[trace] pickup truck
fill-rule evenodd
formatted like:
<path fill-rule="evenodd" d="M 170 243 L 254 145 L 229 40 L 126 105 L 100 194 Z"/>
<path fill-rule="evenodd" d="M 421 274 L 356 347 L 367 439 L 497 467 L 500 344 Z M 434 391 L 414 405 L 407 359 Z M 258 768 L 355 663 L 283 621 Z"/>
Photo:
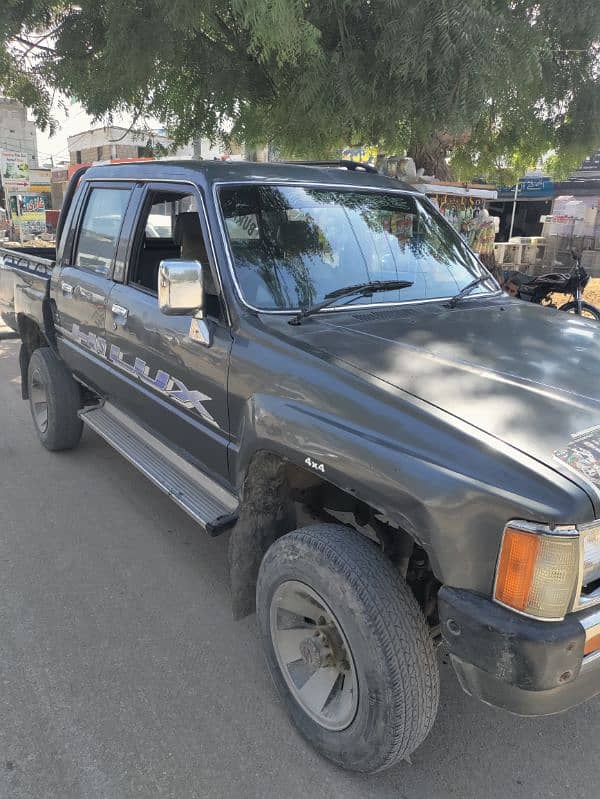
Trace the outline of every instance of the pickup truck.
<path fill-rule="evenodd" d="M 236 618 L 255 611 L 268 669 L 295 726 L 323 755 L 350 769 L 372 773 L 407 757 L 426 737 L 438 711 L 439 677 L 435 646 L 442 641 L 464 691 L 490 704 L 524 715 L 552 715 L 600 692 L 600 326 L 595 322 L 509 298 L 426 197 L 409 186 L 351 164 L 275 164 L 158 161 L 94 166 L 73 176 L 59 222 L 56 253 L 1 251 L 0 313 L 19 335 L 22 385 L 41 444 L 53 451 L 77 446 L 84 424 L 105 439 L 213 536 L 228 532 L 233 610 Z"/>

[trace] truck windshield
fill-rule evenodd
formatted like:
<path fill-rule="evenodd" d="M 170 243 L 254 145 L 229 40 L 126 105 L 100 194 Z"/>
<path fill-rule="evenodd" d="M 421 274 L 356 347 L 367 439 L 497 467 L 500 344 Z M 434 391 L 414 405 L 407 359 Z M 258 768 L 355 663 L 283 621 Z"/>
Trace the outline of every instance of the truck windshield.
<path fill-rule="evenodd" d="M 372 281 L 406 280 L 413 283 L 412 287 L 376 293 L 369 297 L 340 297 L 336 305 L 398 302 L 451 297 L 486 271 L 453 229 L 431 212 L 427 203 L 412 195 L 387 192 L 270 185 L 222 186 L 219 196 L 237 281 L 245 301 L 256 308 L 267 310 L 292 310 L 309 307 L 340 287 Z M 472 294 L 488 291 L 482 284 Z"/>

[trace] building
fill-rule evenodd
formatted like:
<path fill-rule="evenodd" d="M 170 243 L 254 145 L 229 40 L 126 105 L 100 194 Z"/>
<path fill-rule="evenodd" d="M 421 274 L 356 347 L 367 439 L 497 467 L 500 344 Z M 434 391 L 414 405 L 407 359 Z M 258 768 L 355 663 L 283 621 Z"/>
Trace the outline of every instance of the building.
<path fill-rule="evenodd" d="M 63 163 L 52 168 L 51 173 L 51 191 L 52 209 L 58 209 L 62 208 L 64 197 L 67 190 L 70 177 L 68 164 Z M 72 168 L 74 172 L 76 168 Z"/>
<path fill-rule="evenodd" d="M 596 152 L 585 159 L 580 168 L 570 175 L 566 181 L 556 182 L 538 170 L 532 170 L 520 179 L 517 192 L 515 196 L 515 186 L 499 188 L 497 201 L 489 205 L 490 213 L 500 217 L 500 233 L 497 241 L 508 241 L 512 226 L 512 236 L 537 237 L 541 235 L 545 216 L 557 213 L 556 206 L 563 206 L 565 198 L 582 201 L 592 209 L 600 207 L 600 152 Z M 516 206 L 513 220 L 513 208 L 516 199 Z"/>
<path fill-rule="evenodd" d="M 0 151 L 4 151 L 22 154 L 26 156 L 29 168 L 38 168 L 38 158 L 37 139 L 35 123 L 27 119 L 27 109 L 16 100 L 0 97 Z"/>
<path fill-rule="evenodd" d="M 225 144 L 219 141 L 213 142 L 206 138 L 199 138 L 184 146 L 172 151 L 173 142 L 164 129 L 138 131 L 116 126 L 108 126 L 93 129 L 68 137 L 68 145 L 70 165 L 83 164 L 109 160 L 154 157 L 190 158 L 211 160 L 225 158 L 232 160 L 244 159 L 255 161 L 268 161 L 268 151 L 267 147 L 257 148 L 248 148 L 243 145 Z"/>
<path fill-rule="evenodd" d="M 593 153 L 566 181 L 556 182 L 539 172 L 531 172 L 519 180 L 518 189 L 514 186 L 500 189 L 497 202 L 489 204 L 490 212 L 500 217 L 500 234 L 497 238 L 496 257 L 500 262 L 536 272 L 571 268 L 573 249 L 581 254 L 582 264 L 591 276 L 600 277 L 600 153 Z"/>
<path fill-rule="evenodd" d="M 519 180 L 518 188 L 515 186 L 499 188 L 497 201 L 489 204 L 488 208 L 490 213 L 500 218 L 498 241 L 507 242 L 511 236 L 530 237 L 539 237 L 542 233 L 542 223 L 541 218 L 551 212 L 553 198 L 556 194 L 553 180 L 538 170 L 531 170 Z"/>
<path fill-rule="evenodd" d="M 67 138 L 70 164 L 89 163 L 108 160 L 153 157 L 164 155 L 170 155 L 181 158 L 192 158 L 194 154 L 194 148 L 192 144 L 179 148 L 174 152 L 170 151 L 173 143 L 164 130 L 148 131 L 138 131 L 116 126 L 106 126 L 85 131 Z"/>
<path fill-rule="evenodd" d="M 600 277 L 600 150 L 587 157 L 579 169 L 572 174 L 568 180 L 555 184 L 555 197 L 550 217 L 547 218 L 547 227 L 556 229 L 557 235 L 565 239 L 564 249 L 573 247 L 582 253 L 582 264 L 589 274 L 595 277 Z"/>
<path fill-rule="evenodd" d="M 595 180 L 600 180 L 600 151 L 598 151 L 587 157 L 586 157 L 580 168 L 570 176 L 570 181 Z"/>

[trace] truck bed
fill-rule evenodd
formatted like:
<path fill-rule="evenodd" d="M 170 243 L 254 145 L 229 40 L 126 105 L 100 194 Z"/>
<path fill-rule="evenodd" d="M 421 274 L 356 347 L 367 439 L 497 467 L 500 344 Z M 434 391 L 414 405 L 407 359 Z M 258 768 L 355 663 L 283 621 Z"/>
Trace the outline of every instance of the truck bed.
<path fill-rule="evenodd" d="M 50 277 L 54 266 L 55 250 L 51 248 L 25 248 L 0 248 L 0 316 L 5 324 L 14 330 L 18 330 L 17 317 L 21 314 L 34 320 L 42 327 L 43 317 L 42 304 L 48 293 Z"/>

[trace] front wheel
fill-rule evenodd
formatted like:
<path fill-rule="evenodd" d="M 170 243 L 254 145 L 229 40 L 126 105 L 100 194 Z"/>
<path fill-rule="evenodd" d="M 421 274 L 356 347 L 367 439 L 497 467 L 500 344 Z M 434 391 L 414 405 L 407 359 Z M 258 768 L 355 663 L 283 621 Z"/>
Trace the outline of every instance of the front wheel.
<path fill-rule="evenodd" d="M 572 301 L 565 304 L 559 308 L 559 310 L 574 314 L 580 315 L 584 318 L 592 319 L 600 321 L 600 309 L 586 302 L 581 302 L 581 313 L 577 301 Z"/>
<path fill-rule="evenodd" d="M 415 750 L 426 737 L 435 720 L 439 695 L 439 678 L 435 654 L 427 624 L 409 587 L 377 546 L 351 529 L 341 525 L 317 524 L 292 532 L 275 541 L 262 561 L 257 586 L 257 613 L 259 629 L 270 673 L 295 726 L 323 755 L 345 768 L 370 773 L 389 767 Z"/>

